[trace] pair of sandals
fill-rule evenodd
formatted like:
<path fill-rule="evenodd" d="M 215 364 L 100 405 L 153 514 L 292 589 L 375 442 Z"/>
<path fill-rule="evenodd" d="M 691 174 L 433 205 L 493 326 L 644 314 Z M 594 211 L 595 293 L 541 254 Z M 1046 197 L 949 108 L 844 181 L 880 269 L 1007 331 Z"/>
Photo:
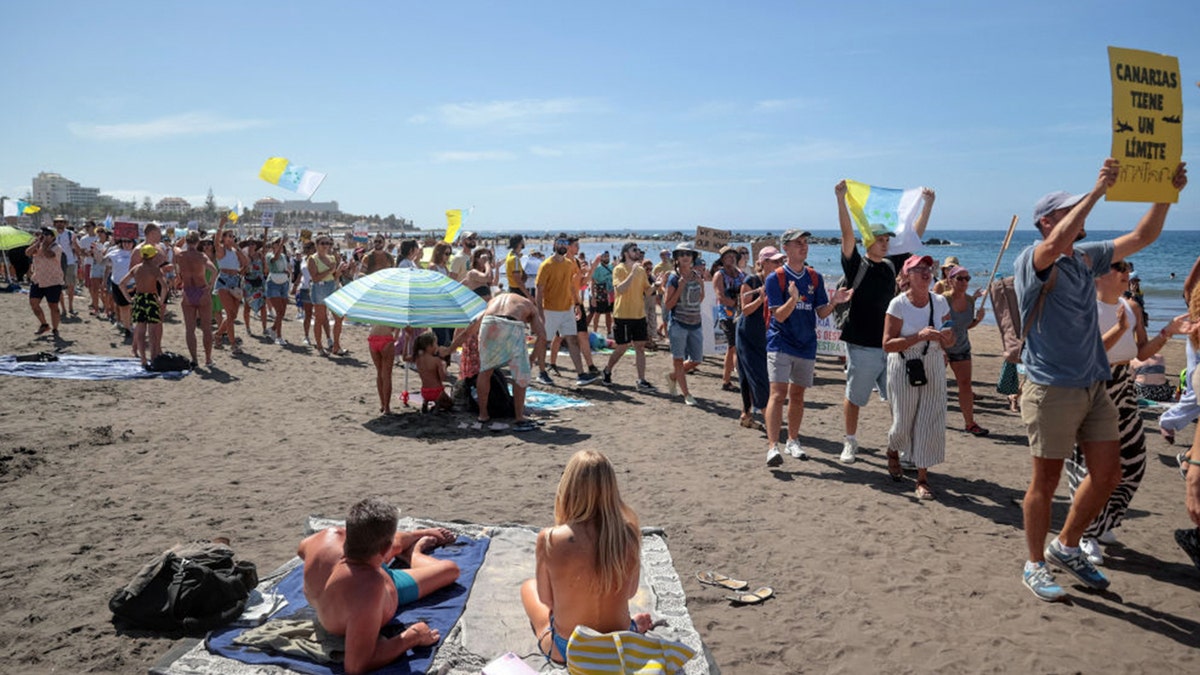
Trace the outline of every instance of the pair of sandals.
<path fill-rule="evenodd" d="M 726 595 L 725 599 L 736 605 L 753 605 L 760 604 L 774 596 L 774 591 L 771 587 L 763 586 L 753 591 L 747 591 L 749 583 L 745 581 L 732 578 L 714 571 L 696 572 L 696 578 L 700 583 L 738 592 L 733 595 Z"/>
<path fill-rule="evenodd" d="M 902 481 L 904 470 L 901 464 L 898 452 L 893 450 L 887 450 L 886 453 L 888 473 L 892 480 L 897 482 Z M 926 480 L 918 480 L 915 492 L 917 499 L 923 501 L 933 500 L 935 497 Z"/>
<path fill-rule="evenodd" d="M 751 415 L 745 415 L 740 418 L 739 423 L 741 427 L 761 431 L 765 431 L 765 427 L 762 422 L 756 421 Z"/>

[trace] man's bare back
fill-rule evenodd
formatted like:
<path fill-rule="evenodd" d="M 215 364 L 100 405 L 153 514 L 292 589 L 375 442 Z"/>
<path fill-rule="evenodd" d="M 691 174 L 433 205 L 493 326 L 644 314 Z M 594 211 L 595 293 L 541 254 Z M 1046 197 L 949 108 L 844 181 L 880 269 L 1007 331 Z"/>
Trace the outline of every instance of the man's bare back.
<path fill-rule="evenodd" d="M 483 316 L 493 315 L 506 317 L 528 323 L 532 334 L 541 340 L 545 340 L 545 330 L 543 321 L 535 303 L 527 298 L 518 294 L 510 292 L 503 292 L 494 296 L 485 309 Z"/>

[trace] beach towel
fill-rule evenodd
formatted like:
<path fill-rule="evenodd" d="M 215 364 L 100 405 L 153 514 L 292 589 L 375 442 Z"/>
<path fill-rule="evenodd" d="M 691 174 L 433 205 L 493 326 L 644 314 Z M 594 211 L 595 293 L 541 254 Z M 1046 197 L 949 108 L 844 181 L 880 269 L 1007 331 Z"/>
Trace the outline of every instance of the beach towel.
<path fill-rule="evenodd" d="M 443 522 L 405 517 L 399 522 L 402 530 L 442 526 L 467 537 L 486 537 L 490 540 L 485 557 L 475 577 L 463 612 L 451 630 L 443 632 L 443 639 L 426 671 L 443 675 L 478 675 L 487 664 L 512 651 L 533 671 L 563 674 L 562 666 L 550 666 L 538 652 L 536 642 L 517 592 L 522 581 L 534 577 L 537 528 L 521 525 L 486 525 L 458 522 Z M 686 663 L 683 671 L 689 675 L 712 675 L 719 672 L 688 615 L 682 584 L 669 552 L 665 534 L 656 528 L 643 528 L 641 568 L 641 584 L 631 603 L 631 612 L 645 611 L 666 622 L 647 634 L 685 644 L 699 654 Z M 181 643 L 162 657 L 149 671 L 156 675 L 196 675 L 218 673 L 229 675 L 285 675 L 290 672 L 279 666 L 264 664 L 247 665 L 208 651 L 200 641 Z M 266 592 L 301 562 L 297 557 L 260 582 L 259 590 Z M 307 530 L 308 534 L 341 522 L 310 517 Z"/>
<path fill-rule="evenodd" d="M 85 355 L 59 354 L 58 360 L 49 362 L 19 362 L 14 355 L 0 355 L 0 375 L 6 375 L 35 378 L 89 380 L 125 380 L 159 378 L 176 380 L 185 377 L 189 370 L 158 372 L 148 371 L 142 367 L 139 359 Z"/>
<path fill-rule="evenodd" d="M 279 581 L 273 590 L 286 598 L 287 607 L 266 623 L 265 628 L 277 619 L 292 622 L 276 630 L 273 625 L 264 636 L 263 629 L 238 626 L 213 631 L 207 639 L 208 649 L 216 654 L 249 664 L 271 664 L 284 666 L 294 671 L 319 675 L 333 675 L 344 672 L 338 663 L 334 663 L 330 641 L 315 637 L 304 641 L 302 623 L 315 621 L 315 613 L 308 604 L 303 592 L 303 566 L 296 566 Z M 453 560 L 461 570 L 457 582 L 415 602 L 402 606 L 384 631 L 393 626 L 398 628 L 422 621 L 446 636 L 458 620 L 466 604 L 477 572 L 485 557 L 489 543 L 488 537 L 472 537 L 460 535 L 454 543 L 436 549 L 431 555 L 441 559 Z M 409 655 L 376 672 L 397 675 L 426 672 L 436 650 L 435 646 L 413 649 Z M 285 651 L 268 651 L 240 644 L 239 639 L 249 631 L 254 644 L 285 647 Z M 287 649 L 288 641 L 280 636 L 290 636 L 293 649 Z"/>

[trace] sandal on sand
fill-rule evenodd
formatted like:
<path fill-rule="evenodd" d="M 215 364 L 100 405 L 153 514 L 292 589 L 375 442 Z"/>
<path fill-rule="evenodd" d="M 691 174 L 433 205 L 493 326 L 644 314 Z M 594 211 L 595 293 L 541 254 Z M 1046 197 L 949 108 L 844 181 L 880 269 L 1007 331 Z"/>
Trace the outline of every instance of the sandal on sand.
<path fill-rule="evenodd" d="M 1161 435 L 1165 441 L 1169 445 L 1173 445 L 1175 440 L 1175 436 L 1174 432 L 1161 428 L 1159 430 Z"/>
<path fill-rule="evenodd" d="M 974 436 L 979 437 L 983 437 L 989 435 L 989 430 L 981 427 L 976 423 L 973 423 L 965 428 L 966 431 Z"/>
<path fill-rule="evenodd" d="M 731 578 L 722 574 L 712 571 L 696 572 L 696 579 L 702 584 L 722 587 L 728 590 L 739 591 L 748 588 L 748 582 Z"/>
<path fill-rule="evenodd" d="M 900 481 L 903 477 L 903 469 L 901 466 L 898 452 L 893 450 L 886 450 L 887 468 L 888 473 L 894 481 Z"/>
<path fill-rule="evenodd" d="M 921 481 L 917 483 L 915 494 L 917 498 L 923 501 L 932 500 L 936 497 L 929 488 L 927 482 Z"/>
<path fill-rule="evenodd" d="M 774 592 L 772 588 L 763 586 L 752 592 L 735 595 L 726 596 L 726 599 L 737 605 L 743 605 L 760 604 L 770 597 L 773 597 Z"/>

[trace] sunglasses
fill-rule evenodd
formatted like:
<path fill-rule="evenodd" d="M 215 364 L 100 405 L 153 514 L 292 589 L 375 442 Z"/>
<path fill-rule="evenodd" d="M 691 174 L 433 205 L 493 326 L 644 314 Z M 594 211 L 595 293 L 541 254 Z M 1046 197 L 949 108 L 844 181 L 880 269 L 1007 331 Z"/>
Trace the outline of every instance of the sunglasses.
<path fill-rule="evenodd" d="M 915 266 L 909 269 L 909 274 L 918 274 L 924 276 L 928 276 L 932 275 L 932 268 L 927 266 Z"/>
<path fill-rule="evenodd" d="M 970 281 L 972 277 L 970 276 L 963 275 L 959 275 L 959 276 L 954 277 L 955 280 L 965 282 Z"/>
<path fill-rule="evenodd" d="M 1126 272 L 1131 271 L 1132 267 L 1128 262 L 1124 262 L 1111 263 L 1111 269 L 1115 271 L 1122 272 Z"/>

